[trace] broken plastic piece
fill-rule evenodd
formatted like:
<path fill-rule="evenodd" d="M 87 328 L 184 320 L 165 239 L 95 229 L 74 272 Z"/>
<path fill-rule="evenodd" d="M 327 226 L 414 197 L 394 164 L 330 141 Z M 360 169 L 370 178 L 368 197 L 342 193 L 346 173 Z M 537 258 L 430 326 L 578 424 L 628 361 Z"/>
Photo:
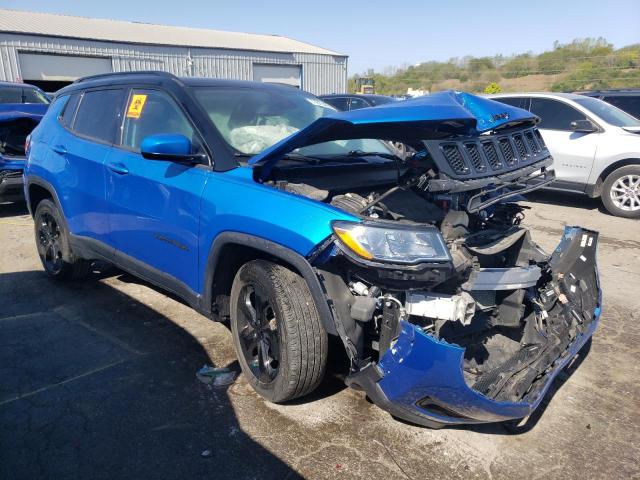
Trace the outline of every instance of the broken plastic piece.
<path fill-rule="evenodd" d="M 507 268 L 482 268 L 476 271 L 472 272 L 468 281 L 463 285 L 463 289 L 468 291 L 481 290 L 513 290 L 530 287 L 536 285 L 541 275 L 541 271 L 539 267 L 535 266 Z"/>
<path fill-rule="evenodd" d="M 209 366 L 205 364 L 196 374 L 196 376 L 202 383 L 217 386 L 225 386 L 234 382 L 236 373 L 228 368 L 217 368 Z"/>

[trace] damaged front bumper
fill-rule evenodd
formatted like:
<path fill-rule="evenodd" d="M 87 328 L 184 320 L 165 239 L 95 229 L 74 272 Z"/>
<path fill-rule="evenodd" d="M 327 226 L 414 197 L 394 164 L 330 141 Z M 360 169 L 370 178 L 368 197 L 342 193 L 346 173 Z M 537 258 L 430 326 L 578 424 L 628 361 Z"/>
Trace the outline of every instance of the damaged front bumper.
<path fill-rule="evenodd" d="M 526 390 L 517 401 L 507 401 L 490 398 L 468 384 L 463 373 L 463 366 L 465 349 L 437 338 L 411 323 L 402 320 L 400 333 L 392 347 L 385 352 L 378 364 L 373 362 L 347 378 L 348 385 L 365 391 L 373 402 L 396 417 L 435 429 L 447 425 L 493 422 L 524 418 L 529 415 L 538 407 L 557 374 L 571 362 L 595 331 L 601 313 L 601 298 L 595 257 L 598 233 L 575 227 L 567 227 L 564 236 L 549 261 L 552 270 L 557 297 L 556 309 L 567 323 L 567 331 L 539 350 L 538 359 L 509 359 L 523 363 L 518 375 L 528 368 L 538 372 L 527 385 Z M 500 382 L 508 380 L 500 378 Z"/>

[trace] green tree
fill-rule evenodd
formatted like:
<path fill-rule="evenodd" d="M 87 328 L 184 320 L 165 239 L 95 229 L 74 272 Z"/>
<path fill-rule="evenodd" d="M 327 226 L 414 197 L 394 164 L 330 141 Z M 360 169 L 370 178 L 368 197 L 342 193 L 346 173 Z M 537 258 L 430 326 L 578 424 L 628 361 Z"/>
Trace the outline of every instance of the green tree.
<path fill-rule="evenodd" d="M 501 87 L 495 82 L 490 82 L 484 89 L 484 93 L 486 94 L 490 94 L 501 93 L 502 91 Z"/>

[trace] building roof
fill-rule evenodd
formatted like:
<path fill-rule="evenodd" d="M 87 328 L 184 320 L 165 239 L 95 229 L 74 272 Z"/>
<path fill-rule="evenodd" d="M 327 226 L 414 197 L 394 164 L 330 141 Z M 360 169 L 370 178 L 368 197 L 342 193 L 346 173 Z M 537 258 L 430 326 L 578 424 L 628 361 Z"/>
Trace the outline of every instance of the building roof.
<path fill-rule="evenodd" d="M 103 41 L 174 46 L 294 53 L 310 53 L 343 56 L 342 54 L 282 36 L 232 32 L 195 28 L 102 19 L 4 9 L 0 9 L 0 33 L 18 33 Z"/>

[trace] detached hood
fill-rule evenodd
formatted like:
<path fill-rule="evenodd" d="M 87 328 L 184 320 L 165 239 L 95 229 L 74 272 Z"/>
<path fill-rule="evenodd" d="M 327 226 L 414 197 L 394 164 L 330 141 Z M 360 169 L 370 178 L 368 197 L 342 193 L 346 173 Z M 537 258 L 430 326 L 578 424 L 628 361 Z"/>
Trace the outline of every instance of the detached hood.
<path fill-rule="evenodd" d="M 48 109 L 48 104 L 0 104 L 0 122 L 4 122 L 19 119 L 29 119 L 33 120 L 38 124 Z"/>
<path fill-rule="evenodd" d="M 344 112 L 336 112 L 321 118 L 253 157 L 249 164 L 263 166 L 262 178 L 266 178 L 273 167 L 283 155 L 298 148 L 327 141 L 360 138 L 372 138 L 407 142 L 442 138 L 455 134 L 469 136 L 492 130 L 520 124 L 534 125 L 539 119 L 530 112 L 482 97 L 463 92 L 451 91 L 445 91 L 411 100 L 389 103 L 376 107 Z"/>

